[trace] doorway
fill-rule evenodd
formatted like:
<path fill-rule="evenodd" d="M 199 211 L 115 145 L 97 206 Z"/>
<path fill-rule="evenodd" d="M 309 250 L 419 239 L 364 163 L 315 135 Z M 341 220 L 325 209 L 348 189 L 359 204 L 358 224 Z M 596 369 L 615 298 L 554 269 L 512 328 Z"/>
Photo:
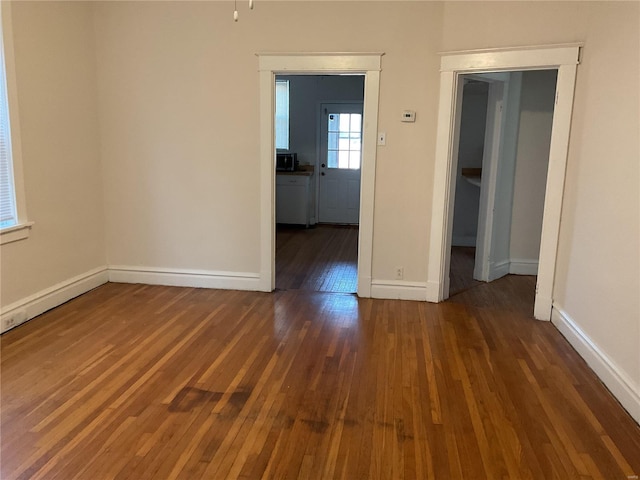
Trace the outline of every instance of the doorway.
<path fill-rule="evenodd" d="M 358 234 L 362 153 L 362 126 L 364 86 L 365 78 L 361 75 L 276 75 L 276 87 L 276 126 L 274 139 L 278 156 L 297 159 L 292 169 L 276 167 L 276 289 L 281 290 L 299 290 L 341 293 L 357 293 Z"/>
<path fill-rule="evenodd" d="M 382 53 L 360 54 L 259 54 L 260 86 L 260 272 L 259 291 L 273 291 L 275 287 L 275 148 L 273 139 L 274 125 L 274 84 L 276 75 L 285 74 L 315 75 L 338 74 L 359 74 L 365 77 L 362 136 L 362 153 L 357 271 L 357 294 L 362 297 L 371 297 L 371 277 L 373 229 L 373 205 L 375 182 L 376 143 L 381 57 Z"/>
<path fill-rule="evenodd" d="M 546 184 L 556 87 L 557 70 L 549 69 L 485 74 L 463 75 L 462 109 L 457 129 L 459 133 L 451 250 L 449 295 L 453 295 L 484 282 L 490 282 L 509 274 L 537 276 Z"/>
<path fill-rule="evenodd" d="M 567 154 L 577 66 L 579 62 L 580 45 L 571 45 L 502 49 L 443 54 L 441 62 L 440 96 L 436 150 L 436 158 L 427 288 L 427 300 L 438 302 L 449 297 L 450 242 L 452 237 L 453 207 L 456 178 L 458 131 L 454 128 L 461 113 L 462 75 L 473 73 L 500 72 L 518 70 L 554 69 L 558 71 L 553 122 L 549 152 L 549 167 L 546 183 L 539 260 L 534 309 L 535 319 L 550 320 L 553 301 L 553 286 Z"/>

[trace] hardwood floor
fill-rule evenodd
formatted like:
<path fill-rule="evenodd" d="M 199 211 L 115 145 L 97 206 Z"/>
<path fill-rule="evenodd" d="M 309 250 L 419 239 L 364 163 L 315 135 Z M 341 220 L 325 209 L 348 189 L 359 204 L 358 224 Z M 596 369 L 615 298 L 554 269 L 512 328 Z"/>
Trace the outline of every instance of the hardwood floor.
<path fill-rule="evenodd" d="M 286 290 L 302 290 L 341 293 L 355 293 L 357 289 L 358 226 L 319 225 L 309 229 L 278 225 L 276 236 L 276 288 Z"/>
<path fill-rule="evenodd" d="M 368 479 L 627 478 L 640 472 L 640 429 L 550 323 L 535 321 L 518 309 L 449 302 L 440 305 L 392 300 L 359 299 L 352 295 L 283 290 L 272 294 L 108 283 L 1 336 L 1 479 L 211 479 L 234 478 Z"/>
<path fill-rule="evenodd" d="M 450 285 L 449 292 L 450 296 L 454 295 L 484 283 L 473 279 L 473 274 L 475 262 L 475 247 L 463 247 L 451 246 L 450 277 Z"/>

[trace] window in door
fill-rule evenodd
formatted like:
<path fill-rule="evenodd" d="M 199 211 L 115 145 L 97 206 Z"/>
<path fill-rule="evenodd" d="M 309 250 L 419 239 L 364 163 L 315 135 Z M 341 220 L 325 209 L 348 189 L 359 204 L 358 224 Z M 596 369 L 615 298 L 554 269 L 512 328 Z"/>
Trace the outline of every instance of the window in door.
<path fill-rule="evenodd" d="M 328 139 L 327 162 L 327 168 L 348 169 L 360 169 L 361 160 L 362 138 L 362 115 L 359 113 L 332 113 L 328 115 Z"/>

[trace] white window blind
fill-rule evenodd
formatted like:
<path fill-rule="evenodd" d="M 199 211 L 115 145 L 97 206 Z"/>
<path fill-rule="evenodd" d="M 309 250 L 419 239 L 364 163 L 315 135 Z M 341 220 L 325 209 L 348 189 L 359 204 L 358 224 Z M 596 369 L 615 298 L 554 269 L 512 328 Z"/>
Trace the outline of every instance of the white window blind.
<path fill-rule="evenodd" d="M 2 30 L 0 25 L 0 228 L 6 228 L 17 224 L 17 216 L 12 164 L 11 145 L 6 79 L 4 50 L 4 46 L 2 40 Z"/>
<path fill-rule="evenodd" d="M 275 139 L 276 149 L 289 149 L 289 80 L 276 80 L 275 99 Z"/>

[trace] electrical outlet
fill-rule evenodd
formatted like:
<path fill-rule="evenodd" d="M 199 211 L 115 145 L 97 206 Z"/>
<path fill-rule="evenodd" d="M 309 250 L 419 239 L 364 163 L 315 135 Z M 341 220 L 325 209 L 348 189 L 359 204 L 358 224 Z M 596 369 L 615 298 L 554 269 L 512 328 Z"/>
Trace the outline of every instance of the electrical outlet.
<path fill-rule="evenodd" d="M 398 280 L 402 280 L 404 272 L 402 271 L 404 270 L 402 266 L 397 266 L 399 267 L 395 267 L 395 279 Z"/>
<path fill-rule="evenodd" d="M 20 309 L 22 310 L 17 310 L 13 312 L 3 319 L 2 326 L 2 330 L 3 332 L 15 327 L 25 322 L 27 317 L 26 309 Z"/>

